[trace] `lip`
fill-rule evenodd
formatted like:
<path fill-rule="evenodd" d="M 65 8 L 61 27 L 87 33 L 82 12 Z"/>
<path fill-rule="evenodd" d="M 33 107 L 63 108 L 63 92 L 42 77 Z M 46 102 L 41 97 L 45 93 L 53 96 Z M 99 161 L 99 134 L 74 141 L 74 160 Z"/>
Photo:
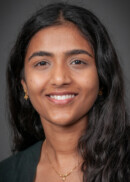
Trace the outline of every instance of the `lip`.
<path fill-rule="evenodd" d="M 72 94 L 77 95 L 79 94 L 75 92 L 70 91 L 72 92 L 64 91 L 62 92 L 53 92 L 46 94 L 46 96 L 53 95 L 74 95 Z"/>
<path fill-rule="evenodd" d="M 62 105 L 68 104 L 74 101 L 78 94 L 79 93 L 72 92 L 68 92 L 64 91 L 66 92 L 52 92 L 46 95 L 47 99 L 52 103 Z M 59 96 L 64 95 L 76 95 L 72 98 L 65 99 L 63 100 L 59 100 L 49 97 L 51 95 L 61 95 Z"/>

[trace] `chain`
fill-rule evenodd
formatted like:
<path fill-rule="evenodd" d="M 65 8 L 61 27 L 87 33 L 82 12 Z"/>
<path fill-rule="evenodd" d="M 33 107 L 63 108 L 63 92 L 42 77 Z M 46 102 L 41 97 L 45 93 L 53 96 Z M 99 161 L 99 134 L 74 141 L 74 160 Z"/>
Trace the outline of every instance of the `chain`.
<path fill-rule="evenodd" d="M 50 164 L 53 169 L 58 176 L 59 174 L 59 176 L 62 180 L 63 181 L 67 180 L 66 179 L 74 170 L 75 169 L 81 164 L 79 162 L 78 165 L 77 165 L 68 172 L 64 174 L 59 173 L 52 164 L 52 163 L 49 157 L 47 149 L 46 141 L 45 139 L 46 150 L 46 154 Z"/>

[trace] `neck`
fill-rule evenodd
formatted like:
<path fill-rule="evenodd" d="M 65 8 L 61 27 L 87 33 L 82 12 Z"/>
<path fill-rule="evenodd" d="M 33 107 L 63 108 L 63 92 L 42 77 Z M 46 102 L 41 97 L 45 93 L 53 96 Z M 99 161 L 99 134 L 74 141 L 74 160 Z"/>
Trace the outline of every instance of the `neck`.
<path fill-rule="evenodd" d="M 79 122 L 75 123 L 75 124 L 70 126 L 64 127 L 53 125 L 53 124 L 46 121 L 42 121 L 46 138 L 46 143 L 44 142 L 43 148 L 42 152 L 44 153 L 46 150 L 51 161 L 53 161 L 53 164 L 60 168 L 67 166 L 68 166 L 68 162 L 69 163 L 73 164 L 70 166 L 73 166 L 77 164 L 79 161 L 80 163 L 82 159 L 78 152 L 78 148 L 77 147 L 79 138 L 80 138 L 87 126 L 86 127 L 87 123 L 86 118 L 85 118 Z"/>

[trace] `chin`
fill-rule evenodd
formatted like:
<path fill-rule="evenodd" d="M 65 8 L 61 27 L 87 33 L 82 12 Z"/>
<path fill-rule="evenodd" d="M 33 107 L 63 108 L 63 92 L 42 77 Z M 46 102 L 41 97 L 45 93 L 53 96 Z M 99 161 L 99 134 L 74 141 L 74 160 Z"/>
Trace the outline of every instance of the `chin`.
<path fill-rule="evenodd" d="M 64 127 L 70 126 L 74 124 L 74 123 L 77 121 L 73 119 L 69 117 L 69 118 L 64 116 L 64 118 L 62 114 L 62 117 L 53 117 L 53 119 L 49 119 L 48 121 L 53 124 L 57 126 Z"/>

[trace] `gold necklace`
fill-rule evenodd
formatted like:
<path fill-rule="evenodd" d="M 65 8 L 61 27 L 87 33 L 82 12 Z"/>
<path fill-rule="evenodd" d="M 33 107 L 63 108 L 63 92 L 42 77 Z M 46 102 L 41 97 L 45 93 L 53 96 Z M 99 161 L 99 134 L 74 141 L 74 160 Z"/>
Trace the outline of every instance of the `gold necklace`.
<path fill-rule="evenodd" d="M 60 175 L 59 176 L 62 180 L 63 181 L 67 180 L 66 179 L 74 170 L 75 169 L 81 164 L 81 162 L 77 164 L 79 165 L 77 165 L 68 172 L 66 174 L 62 174 L 57 171 L 52 164 L 52 163 L 48 155 L 47 147 L 46 143 L 46 139 L 45 141 L 46 149 L 46 154 L 49 162 L 51 166 L 56 173 L 56 174 Z"/>

